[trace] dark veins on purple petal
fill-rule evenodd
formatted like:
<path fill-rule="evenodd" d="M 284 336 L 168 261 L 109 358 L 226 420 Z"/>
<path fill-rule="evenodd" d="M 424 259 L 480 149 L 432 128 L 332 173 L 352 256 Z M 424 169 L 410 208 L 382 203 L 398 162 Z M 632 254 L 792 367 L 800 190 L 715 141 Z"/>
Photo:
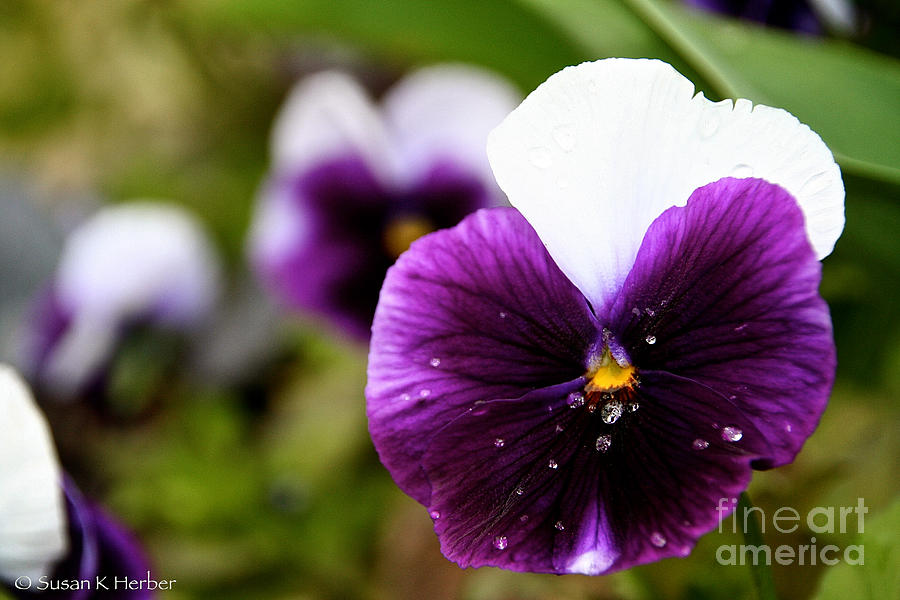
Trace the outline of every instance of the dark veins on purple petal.
<path fill-rule="evenodd" d="M 300 307 L 315 310 L 331 316 L 359 337 L 367 338 L 385 272 L 412 239 L 430 231 L 453 226 L 464 216 L 488 204 L 488 193 L 481 181 L 449 160 L 435 162 L 429 170 L 409 187 L 402 189 L 386 189 L 361 158 L 349 157 L 327 162 L 286 181 L 297 206 L 308 222 L 312 233 L 310 238 L 280 269 L 280 286 L 286 286 L 293 302 Z"/>

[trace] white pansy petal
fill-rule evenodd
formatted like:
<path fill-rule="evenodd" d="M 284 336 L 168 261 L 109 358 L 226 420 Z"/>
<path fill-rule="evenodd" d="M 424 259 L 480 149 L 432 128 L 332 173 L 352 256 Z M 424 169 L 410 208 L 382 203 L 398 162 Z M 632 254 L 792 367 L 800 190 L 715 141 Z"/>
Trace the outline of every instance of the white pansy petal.
<path fill-rule="evenodd" d="M 844 192 L 839 169 L 820 137 L 784 110 L 753 105 L 747 100 L 712 102 L 694 93 L 694 85 L 667 64 L 657 60 L 607 59 L 564 69 L 539 86 L 489 137 L 488 154 L 498 182 L 511 201 L 529 220 L 562 270 L 597 307 L 614 294 L 630 270 L 647 227 L 668 207 L 685 204 L 693 190 L 724 177 L 758 177 L 783 186 L 797 199 L 806 217 L 808 235 L 820 259 L 829 254 L 842 230 Z"/>
<path fill-rule="evenodd" d="M 56 561 L 63 556 L 67 548 L 67 530 L 60 469 L 48 427 L 21 378 L 8 366 L 0 364 L 0 579 L 11 582 L 23 574 L 35 580 L 50 573 Z"/>
<path fill-rule="evenodd" d="M 147 316 L 163 323 L 187 325 L 203 318 L 215 302 L 220 284 L 219 264 L 211 244 L 199 223 L 188 213 L 177 206 L 146 202 L 134 203 L 105 207 L 74 231 L 67 239 L 57 273 L 55 288 L 61 304 L 73 313 L 78 320 L 115 325 L 128 318 Z"/>
<path fill-rule="evenodd" d="M 385 117 L 406 174 L 414 178 L 430 167 L 435 160 L 448 159 L 461 163 L 494 186 L 485 148 L 488 135 L 521 100 L 521 95 L 509 82 L 486 70 L 466 65 L 452 64 L 422 68 L 408 75 L 389 90 L 383 101 Z"/>
<path fill-rule="evenodd" d="M 271 151 L 275 171 L 299 172 L 322 161 L 352 153 L 360 156 L 380 175 L 389 178 L 393 168 L 388 137 L 380 115 L 363 88 L 351 77 L 337 71 L 327 71 L 308 76 L 295 85 L 275 119 L 271 137 Z"/>
<path fill-rule="evenodd" d="M 259 194 L 248 238 L 248 251 L 252 261 L 256 264 L 264 264 L 280 260 L 295 249 L 303 245 L 312 232 L 312 227 L 303 211 L 303 205 L 296 201 L 294 191 L 290 185 L 279 181 L 270 181 L 265 183 Z"/>

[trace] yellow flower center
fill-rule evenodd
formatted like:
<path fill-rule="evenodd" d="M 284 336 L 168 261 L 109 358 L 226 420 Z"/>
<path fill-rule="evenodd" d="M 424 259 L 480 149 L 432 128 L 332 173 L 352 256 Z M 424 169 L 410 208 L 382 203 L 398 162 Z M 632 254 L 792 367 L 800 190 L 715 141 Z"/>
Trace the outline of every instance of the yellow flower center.
<path fill-rule="evenodd" d="M 408 249 L 415 240 L 435 230 L 434 224 L 425 217 L 411 215 L 402 215 L 391 220 L 385 229 L 383 239 L 385 249 L 392 258 L 396 258 Z"/>
<path fill-rule="evenodd" d="M 611 393 L 626 388 L 631 388 L 636 382 L 636 368 L 629 364 L 622 366 L 613 358 L 607 346 L 599 359 L 593 361 L 586 375 L 589 380 L 585 387 L 585 391 L 589 393 L 604 392 Z"/>

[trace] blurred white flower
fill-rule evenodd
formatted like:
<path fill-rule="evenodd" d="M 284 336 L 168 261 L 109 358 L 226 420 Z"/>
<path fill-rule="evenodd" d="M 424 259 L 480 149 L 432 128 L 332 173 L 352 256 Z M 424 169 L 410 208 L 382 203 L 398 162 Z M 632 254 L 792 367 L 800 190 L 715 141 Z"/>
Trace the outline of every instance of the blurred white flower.
<path fill-rule="evenodd" d="M 66 241 L 51 288 L 43 299 L 32 324 L 33 340 L 28 349 L 30 368 L 39 381 L 58 395 L 70 396 L 88 384 L 109 362 L 125 326 L 142 323 L 169 329 L 184 330 L 197 326 L 208 316 L 218 297 L 221 274 L 218 258 L 205 232 L 194 217 L 180 207 L 146 201 L 105 207 L 73 231 Z"/>

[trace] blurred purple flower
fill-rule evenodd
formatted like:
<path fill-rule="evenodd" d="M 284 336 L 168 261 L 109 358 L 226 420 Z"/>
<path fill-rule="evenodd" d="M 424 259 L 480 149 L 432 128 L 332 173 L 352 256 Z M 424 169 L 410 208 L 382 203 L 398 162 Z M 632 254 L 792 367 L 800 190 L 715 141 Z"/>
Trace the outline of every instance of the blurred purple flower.
<path fill-rule="evenodd" d="M 484 148 L 487 134 L 521 98 L 507 83 L 484 71 L 465 66 L 435 66 L 414 72 L 390 89 L 377 109 L 354 79 L 333 71 L 310 76 L 296 86 L 275 122 L 272 144 L 273 165 L 259 201 L 249 242 L 251 260 L 267 287 L 290 308 L 324 315 L 354 338 L 367 339 L 384 272 L 415 238 L 436 229 L 451 226 L 476 209 L 501 203 L 502 195 L 491 177 Z"/>
<path fill-rule="evenodd" d="M 124 332 L 135 324 L 148 324 L 162 329 L 184 331 L 198 326 L 210 313 L 219 292 L 220 266 L 212 246 L 200 225 L 191 215 L 177 206 L 146 202 L 139 202 L 105 207 L 71 233 L 66 241 L 52 284 L 37 303 L 30 325 L 30 338 L 26 352 L 26 370 L 35 381 L 61 397 L 72 397 L 102 377 Z"/>
<path fill-rule="evenodd" d="M 708 11 L 760 23 L 766 25 L 811 34 L 819 34 L 828 29 L 847 34 L 852 33 L 856 28 L 856 17 L 852 3 L 844 0 L 683 0 L 689 5 Z"/>
<path fill-rule="evenodd" d="M 429 509 L 444 555 L 463 566 L 491 565 L 521 571 L 599 574 L 689 552 L 699 537 L 717 524 L 719 498 L 735 496 L 748 485 L 752 470 L 790 463 L 820 419 L 834 378 L 835 355 L 828 307 L 818 294 L 820 259 L 829 254 L 843 227 L 843 186 L 837 165 L 819 137 L 787 112 L 742 100 L 711 103 L 668 64 L 647 60 L 610 59 L 564 69 L 539 87 L 489 136 L 488 153 L 498 181 L 516 208 L 488 208 L 413 244 L 388 272 L 374 320 L 366 394 L 370 432 L 381 459 L 401 488 Z"/>
<path fill-rule="evenodd" d="M 152 598 L 153 594 L 147 590 L 108 592 L 96 589 L 60 589 L 60 582 L 78 580 L 96 581 L 96 577 L 108 576 L 106 582 L 112 591 L 114 577 L 147 578 L 149 564 L 138 543 L 126 529 L 99 507 L 84 498 L 71 480 L 61 472 L 49 429 L 24 382 L 11 368 L 0 364 L 0 402 L 3 418 L 0 422 L 0 580 L 10 592 L 20 597 L 63 598 L 74 600 L 102 597 Z M 37 593 L 46 581 L 46 591 Z"/>

